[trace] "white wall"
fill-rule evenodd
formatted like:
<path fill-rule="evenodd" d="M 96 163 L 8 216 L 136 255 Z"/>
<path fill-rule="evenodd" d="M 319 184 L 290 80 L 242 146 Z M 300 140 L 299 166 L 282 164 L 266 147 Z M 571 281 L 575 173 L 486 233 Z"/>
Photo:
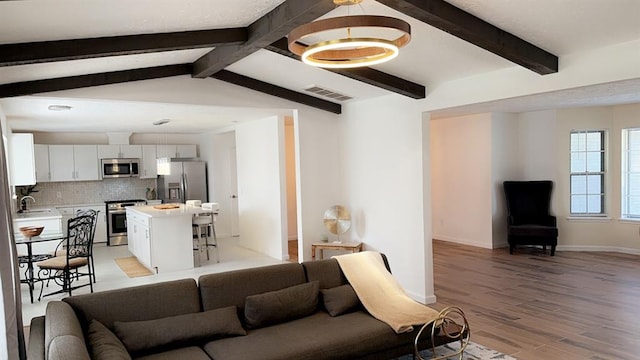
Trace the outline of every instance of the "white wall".
<path fill-rule="evenodd" d="M 277 259 L 286 259 L 288 255 L 287 246 L 286 188 L 284 156 L 284 117 L 272 117 L 266 119 L 247 122 L 236 125 L 236 139 L 238 186 L 238 199 L 240 234 L 241 245 Z"/>
<path fill-rule="evenodd" d="M 622 106 L 561 109 L 554 112 L 544 112 L 534 115 L 537 119 L 526 123 L 521 131 L 525 132 L 531 144 L 540 143 L 540 150 L 526 152 L 523 161 L 530 164 L 527 172 L 531 177 L 538 173 L 544 173 L 555 181 L 552 205 L 552 210 L 558 219 L 559 237 L 558 250 L 594 250 L 627 252 L 640 254 L 640 222 L 619 221 L 621 210 L 620 190 L 621 178 L 621 130 L 626 127 L 640 127 L 640 104 Z M 605 180 L 605 208 L 609 218 L 599 220 L 595 219 L 581 220 L 570 218 L 569 196 L 570 192 L 569 181 L 569 140 L 571 130 L 598 129 L 605 130 L 607 135 L 608 151 L 606 162 L 607 174 Z M 535 123 L 535 131 L 526 131 L 532 129 L 532 123 Z"/>
<path fill-rule="evenodd" d="M 492 203 L 491 207 L 492 211 L 491 215 L 492 219 L 492 247 L 497 248 L 507 246 L 506 219 L 507 215 L 506 202 L 502 183 L 506 180 L 513 180 L 519 178 L 518 169 L 519 165 L 518 156 L 518 124 L 516 114 L 494 113 L 492 115 L 492 190 Z"/>
<path fill-rule="evenodd" d="M 298 173 L 297 196 L 298 220 L 298 251 L 299 261 L 311 260 L 311 244 L 320 240 L 320 236 L 327 233 L 322 220 L 324 212 L 328 207 L 337 204 L 349 205 L 345 196 L 344 179 L 345 175 L 342 171 L 343 155 L 343 146 L 340 125 L 343 120 L 341 116 L 335 116 L 324 112 L 312 111 L 302 109 L 294 115 L 294 127 L 296 134 L 296 169 Z"/>
<path fill-rule="evenodd" d="M 620 221 L 621 129 L 631 127 L 640 127 L 640 104 L 606 107 L 587 107 L 551 110 L 507 115 L 503 114 L 479 114 L 463 117 L 432 120 L 432 177 L 434 238 L 487 247 L 490 243 L 485 240 L 486 224 L 493 223 L 493 247 L 500 246 L 505 239 L 504 220 L 504 208 L 500 208 L 503 198 L 499 184 L 505 179 L 522 180 L 539 180 L 548 179 L 554 181 L 554 190 L 552 194 L 551 213 L 557 217 L 559 231 L 558 250 L 584 250 L 617 251 L 640 254 L 640 222 Z M 578 219 L 570 217 L 569 198 L 569 142 L 571 130 L 600 129 L 607 132 L 608 154 L 606 160 L 607 175 L 605 181 L 605 206 L 608 217 L 603 219 Z M 489 164 L 483 150 L 473 154 L 474 162 L 469 162 L 470 154 L 459 149 L 478 143 L 491 143 L 493 155 Z M 467 221 L 466 228 L 446 227 L 447 223 L 451 221 L 458 223 L 462 215 Z M 493 204 L 490 210 L 484 207 L 486 195 L 493 193 Z M 466 169 L 474 175 L 465 179 L 461 169 Z M 487 169 L 491 169 L 491 182 L 486 183 Z M 490 117 L 492 129 L 487 132 L 485 127 Z M 484 164 L 485 169 L 479 168 L 478 164 Z M 518 138 L 517 143 L 513 143 L 512 138 Z"/>
<path fill-rule="evenodd" d="M 492 229 L 493 182 L 492 177 L 492 114 L 479 114 L 431 121 L 431 175 L 433 238 L 487 248 L 493 248 Z"/>
<path fill-rule="evenodd" d="M 297 174 L 296 167 L 296 155 L 295 132 L 293 117 L 287 117 L 285 120 L 285 145 L 286 167 L 287 211 L 287 222 L 288 226 L 287 231 L 288 240 L 297 240 L 298 236 L 297 215 L 297 183 L 296 178 Z"/>
<path fill-rule="evenodd" d="M 343 135 L 343 178 L 345 182 L 345 198 L 349 200 L 344 204 L 350 209 L 353 221 L 350 237 L 364 242 L 366 249 L 379 251 L 387 255 L 394 275 L 410 295 L 419 301 L 430 302 L 435 300 L 431 279 L 433 275 L 431 271 L 432 255 L 425 243 L 431 243 L 430 229 L 425 228 L 425 214 L 430 204 L 422 202 L 429 194 L 424 194 L 423 187 L 425 180 L 423 176 L 424 150 L 423 145 L 428 139 L 422 139 L 424 134 L 422 112 L 413 100 L 392 95 L 368 101 L 363 101 L 349 104 L 344 112 Z"/>
<path fill-rule="evenodd" d="M 231 163 L 230 151 L 235 151 L 236 146 L 235 139 L 235 131 L 227 131 L 219 134 L 213 133 L 202 134 L 203 139 L 200 146 L 201 150 L 201 157 L 207 161 L 208 169 L 209 201 L 219 203 L 220 207 L 220 213 L 216 218 L 216 228 L 217 236 L 224 237 L 228 237 L 232 235 L 231 230 L 232 202 L 231 195 L 234 194 L 231 182 L 233 177 L 230 175 Z"/>

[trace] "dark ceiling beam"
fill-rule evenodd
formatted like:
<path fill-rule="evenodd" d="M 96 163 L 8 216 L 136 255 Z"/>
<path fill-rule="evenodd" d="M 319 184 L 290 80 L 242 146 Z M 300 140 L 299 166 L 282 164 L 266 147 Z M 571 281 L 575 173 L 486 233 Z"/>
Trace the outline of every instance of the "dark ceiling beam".
<path fill-rule="evenodd" d="M 341 114 L 341 105 L 336 103 L 305 94 L 294 91 L 255 79 L 226 70 L 221 70 L 210 77 L 233 84 L 274 96 L 302 104 L 319 109 L 337 114 Z"/>
<path fill-rule="evenodd" d="M 344 69 L 324 69 L 350 78 L 356 80 L 393 92 L 415 99 L 423 99 L 426 95 L 426 90 L 425 86 L 397 77 L 369 67 L 360 67 L 362 68 Z M 265 49 L 288 57 L 300 61 L 300 57 L 288 50 L 288 42 L 286 38 L 282 38 L 277 41 L 267 46 Z"/>
<path fill-rule="evenodd" d="M 161 78 L 191 74 L 192 68 L 191 64 L 178 64 L 176 65 L 171 65 L 127 70 L 111 72 L 58 78 L 5 84 L 0 85 L 0 98 L 20 96 L 41 93 L 105 85 Z"/>
<path fill-rule="evenodd" d="M 9 44 L 0 44 L 0 66 L 10 66 L 101 57 L 138 54 L 154 52 L 235 45 L 243 43 L 247 40 L 248 35 L 247 28 L 232 28 L 228 29 L 219 29 L 147 34 L 64 40 Z"/>
<path fill-rule="evenodd" d="M 442 0 L 375 0 L 378 2 L 407 15 L 453 35 L 542 75 L 558 72 L 558 57 L 526 41 Z"/>
<path fill-rule="evenodd" d="M 197 78 L 205 78 L 210 76 L 241 59 L 267 46 L 285 36 L 297 26 L 308 23 L 336 8 L 332 0 L 287 0 L 270 12 L 254 22 L 248 28 L 248 40 L 244 44 L 216 48 L 203 56 L 194 63 L 194 71 L 193 76 Z"/>

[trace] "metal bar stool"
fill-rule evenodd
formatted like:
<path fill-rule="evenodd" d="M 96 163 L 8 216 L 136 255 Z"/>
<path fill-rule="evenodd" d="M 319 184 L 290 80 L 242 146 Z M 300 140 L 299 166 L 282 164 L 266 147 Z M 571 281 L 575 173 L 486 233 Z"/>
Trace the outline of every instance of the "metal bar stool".
<path fill-rule="evenodd" d="M 192 220 L 192 226 L 195 231 L 196 244 L 194 244 L 194 251 L 198 251 L 199 254 L 202 249 L 202 237 L 205 241 L 203 246 L 206 250 L 207 260 L 210 260 L 209 247 L 216 247 L 216 262 L 219 262 L 219 251 L 215 229 L 215 215 L 212 211 L 211 213 L 195 214 Z"/>

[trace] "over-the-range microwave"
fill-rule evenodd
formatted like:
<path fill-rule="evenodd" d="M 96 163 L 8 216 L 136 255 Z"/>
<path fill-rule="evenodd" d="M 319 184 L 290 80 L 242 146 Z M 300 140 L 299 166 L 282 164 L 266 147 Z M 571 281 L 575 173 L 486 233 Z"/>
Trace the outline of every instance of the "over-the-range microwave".
<path fill-rule="evenodd" d="M 139 166 L 140 160 L 136 158 L 110 158 L 106 159 L 101 159 L 101 164 L 102 178 L 114 178 L 135 177 L 139 177 Z"/>

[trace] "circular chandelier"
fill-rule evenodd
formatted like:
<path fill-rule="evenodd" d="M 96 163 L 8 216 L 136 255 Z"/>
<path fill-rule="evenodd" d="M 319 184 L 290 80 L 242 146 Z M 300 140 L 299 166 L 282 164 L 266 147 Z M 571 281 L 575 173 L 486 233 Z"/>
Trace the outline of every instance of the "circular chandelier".
<path fill-rule="evenodd" d="M 411 38 L 411 29 L 408 23 L 399 19 L 385 16 L 363 15 L 352 15 L 323 19 L 299 26 L 290 32 L 288 36 L 288 42 L 289 50 L 300 57 L 303 62 L 313 66 L 328 68 L 350 68 L 375 65 L 388 61 L 398 56 L 399 49 L 407 44 Z M 379 31 L 395 31 L 400 35 L 391 39 L 375 36 L 351 37 L 351 28 L 371 28 Z M 311 37 L 325 31 L 333 31 L 336 30 L 346 30 L 346 37 L 335 39 L 323 40 L 307 45 L 299 41 L 305 38 Z M 353 5 L 361 2 L 363 0 L 334 0 L 335 5 Z"/>

